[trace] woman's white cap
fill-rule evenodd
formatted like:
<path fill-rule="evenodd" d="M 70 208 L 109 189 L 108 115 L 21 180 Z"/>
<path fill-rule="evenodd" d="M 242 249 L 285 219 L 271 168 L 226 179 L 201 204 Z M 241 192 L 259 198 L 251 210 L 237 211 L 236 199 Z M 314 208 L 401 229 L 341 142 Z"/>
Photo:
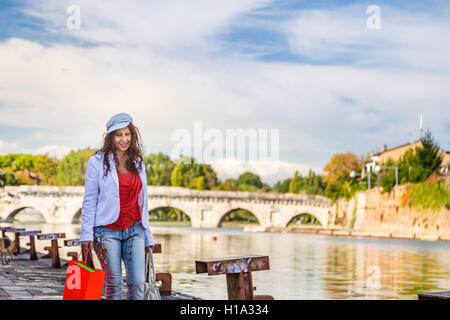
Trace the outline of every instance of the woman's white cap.
<path fill-rule="evenodd" d="M 133 121 L 131 116 L 129 114 L 125 113 L 121 113 L 114 115 L 110 118 L 106 124 L 107 132 L 108 134 L 113 131 L 126 127 Z"/>

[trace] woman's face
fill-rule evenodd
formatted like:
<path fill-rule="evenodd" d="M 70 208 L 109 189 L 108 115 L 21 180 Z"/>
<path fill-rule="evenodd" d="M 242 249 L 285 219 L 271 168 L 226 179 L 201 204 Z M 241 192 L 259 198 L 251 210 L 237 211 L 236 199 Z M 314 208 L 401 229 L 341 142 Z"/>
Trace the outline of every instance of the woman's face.
<path fill-rule="evenodd" d="M 130 147 L 131 143 L 131 133 L 129 127 L 124 127 L 126 128 L 119 129 L 115 131 L 114 138 L 114 142 L 117 149 L 121 151 L 125 151 Z"/>

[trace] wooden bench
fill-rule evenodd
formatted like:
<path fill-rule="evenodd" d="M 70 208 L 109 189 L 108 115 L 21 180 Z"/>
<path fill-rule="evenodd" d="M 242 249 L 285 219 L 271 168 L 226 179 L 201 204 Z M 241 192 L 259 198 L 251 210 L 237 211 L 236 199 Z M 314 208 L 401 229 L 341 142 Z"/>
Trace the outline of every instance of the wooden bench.
<path fill-rule="evenodd" d="M 421 300 L 450 300 L 450 291 L 446 291 L 448 292 L 440 292 L 428 293 L 424 293 L 418 294 L 418 299 Z"/>
<path fill-rule="evenodd" d="M 0 227 L 0 231 L 2 232 L 2 238 L 6 237 L 5 236 L 5 233 L 7 229 L 11 229 L 10 225 L 9 227 Z"/>
<path fill-rule="evenodd" d="M 52 267 L 55 268 L 61 268 L 58 246 L 58 239 L 62 239 L 66 237 L 66 233 L 54 233 L 52 234 L 41 234 L 37 235 L 38 239 L 41 240 L 51 240 L 51 247 L 45 247 L 44 249 L 49 251 L 49 255 L 51 256 L 52 260 Z"/>
<path fill-rule="evenodd" d="M 15 233 L 15 240 L 14 238 L 15 245 L 15 249 L 14 253 L 16 256 L 19 252 L 20 254 L 20 239 L 18 235 L 18 232 L 23 231 L 26 229 L 24 228 L 17 228 L 7 227 L 5 228 L 1 228 L 2 233 L 2 237 L 5 237 L 5 233 L 8 232 Z"/>
<path fill-rule="evenodd" d="M 38 260 L 38 257 L 36 253 L 35 244 L 35 236 L 42 233 L 41 232 L 40 230 L 34 230 L 32 231 L 20 231 L 16 233 L 16 237 L 18 238 L 21 236 L 29 236 L 30 242 L 26 244 L 30 246 L 29 252 L 30 254 L 30 260 Z"/>
<path fill-rule="evenodd" d="M 246 256 L 243 256 L 215 259 L 208 259 L 196 260 L 196 273 L 208 273 L 208 275 L 226 275 L 228 298 L 230 300 L 273 300 L 273 297 L 268 295 L 254 296 L 253 291 L 254 291 L 251 272 L 254 271 L 270 270 L 269 257 L 260 255 L 250 255 Z"/>

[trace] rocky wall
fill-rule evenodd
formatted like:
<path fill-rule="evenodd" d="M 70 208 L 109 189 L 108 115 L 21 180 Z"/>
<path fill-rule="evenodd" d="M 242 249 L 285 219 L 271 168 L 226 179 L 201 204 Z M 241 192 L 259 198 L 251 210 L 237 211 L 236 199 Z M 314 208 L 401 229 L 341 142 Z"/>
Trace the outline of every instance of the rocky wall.
<path fill-rule="evenodd" d="M 438 211 L 428 210 L 421 210 L 404 204 L 404 196 L 408 185 L 404 185 L 393 188 L 390 193 L 381 193 L 381 187 L 377 187 L 367 191 L 358 192 L 351 200 L 342 199 L 332 205 L 330 211 L 329 228 L 333 228 L 352 229 L 356 231 L 373 234 L 378 233 L 409 236 L 429 236 L 436 237 L 440 235 L 450 235 L 450 210 L 443 208 Z"/>

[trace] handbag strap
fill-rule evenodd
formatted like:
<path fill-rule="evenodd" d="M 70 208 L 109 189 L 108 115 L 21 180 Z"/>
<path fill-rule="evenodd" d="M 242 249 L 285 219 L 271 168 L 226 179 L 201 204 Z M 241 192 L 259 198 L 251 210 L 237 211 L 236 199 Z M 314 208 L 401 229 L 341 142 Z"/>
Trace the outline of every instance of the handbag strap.
<path fill-rule="evenodd" d="M 154 263 L 153 256 L 151 248 L 148 254 L 147 252 L 145 256 L 146 264 L 145 280 L 146 282 L 150 282 L 151 281 L 154 285 L 156 282 L 156 275 L 154 267 Z M 150 278 L 151 276 L 151 280 Z"/>
<path fill-rule="evenodd" d="M 88 252 L 90 256 L 92 261 L 93 261 L 93 257 L 90 249 L 86 249 L 85 252 L 87 251 Z M 77 260 L 79 260 L 79 258 L 81 255 L 83 250 L 81 248 L 80 252 L 77 257 Z M 87 257 L 87 254 L 85 254 L 85 257 Z"/>

